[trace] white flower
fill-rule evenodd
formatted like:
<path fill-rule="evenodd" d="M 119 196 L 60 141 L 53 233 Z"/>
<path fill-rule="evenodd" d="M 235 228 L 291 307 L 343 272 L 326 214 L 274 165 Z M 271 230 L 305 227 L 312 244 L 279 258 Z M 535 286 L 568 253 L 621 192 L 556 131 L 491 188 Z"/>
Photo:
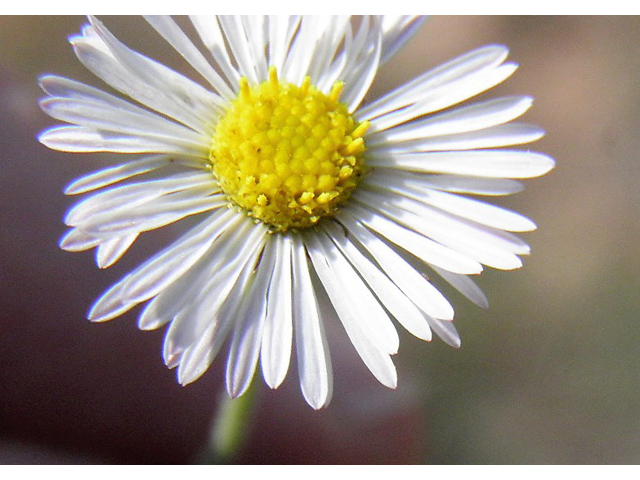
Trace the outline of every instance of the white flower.
<path fill-rule="evenodd" d="M 138 321 L 142 330 L 168 325 L 164 346 L 164 359 L 183 385 L 200 378 L 227 342 L 227 387 L 231 396 L 241 395 L 252 381 L 259 359 L 266 384 L 276 389 L 287 375 L 294 338 L 301 389 L 306 400 L 314 409 L 328 405 L 332 390 L 332 369 L 323 327 L 325 309 L 333 308 L 362 360 L 381 383 L 393 389 L 398 379 L 390 356 L 398 352 L 399 340 L 392 317 L 413 335 L 430 341 L 432 330 L 453 347 L 461 343 L 452 322 L 454 309 L 423 272 L 436 273 L 476 304 L 486 306 L 486 298 L 468 275 L 480 273 L 484 265 L 504 270 L 518 268 L 529 247 L 511 232 L 535 230 L 534 222 L 520 215 L 470 198 L 464 195 L 509 195 L 522 189 L 517 179 L 543 175 L 555 165 L 551 158 L 528 150 L 496 149 L 531 142 L 544 135 L 538 127 L 512 121 L 526 112 L 533 101 L 529 97 L 511 96 L 445 110 L 502 82 L 516 70 L 516 64 L 504 63 L 508 49 L 496 45 L 479 48 L 424 74 L 404 86 L 364 106 L 362 102 L 379 68 L 422 23 L 414 17 L 364 17 L 356 29 L 349 17 L 192 17 L 191 21 L 208 52 L 201 52 L 172 18 L 150 17 L 148 21 L 206 81 L 206 87 L 124 46 L 95 18 L 70 40 L 81 63 L 130 101 L 59 76 L 43 75 L 40 86 L 49 95 L 40 102 L 46 114 L 70 124 L 43 131 L 39 140 L 49 148 L 71 152 L 111 152 L 128 154 L 122 164 L 80 178 L 66 189 L 68 195 L 100 190 L 74 206 L 64 219 L 71 228 L 60 243 L 63 250 L 80 251 L 96 247 L 97 266 L 104 269 L 119 260 L 140 234 L 197 214 L 198 223 L 107 291 L 90 309 L 90 320 L 107 321 L 147 301 Z M 204 54 L 212 56 L 216 70 Z"/>

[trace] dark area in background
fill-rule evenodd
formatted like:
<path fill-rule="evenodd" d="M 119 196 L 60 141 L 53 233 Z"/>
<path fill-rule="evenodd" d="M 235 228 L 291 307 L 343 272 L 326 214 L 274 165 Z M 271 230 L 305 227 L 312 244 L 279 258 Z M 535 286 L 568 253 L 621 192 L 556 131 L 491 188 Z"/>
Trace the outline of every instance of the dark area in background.
<path fill-rule="evenodd" d="M 379 73 L 371 98 L 450 58 L 487 43 L 505 43 L 521 69 L 488 96 L 529 93 L 536 101 L 524 120 L 542 125 L 549 134 L 530 148 L 553 155 L 559 167 L 544 179 L 528 181 L 525 192 L 495 201 L 534 218 L 540 230 L 524 235 L 534 251 L 521 270 L 509 272 L 486 271 L 480 280 L 492 307 L 483 312 L 452 294 L 464 347 L 455 351 L 436 339 L 428 345 L 402 333 L 400 353 L 395 360 L 399 373 L 399 388 L 393 392 L 375 383 L 338 326 L 328 327 L 337 384 L 330 408 L 316 413 L 305 404 L 298 387 L 295 361 L 284 386 L 275 392 L 262 388 L 242 462 L 259 463 L 634 463 L 640 462 L 640 355 L 638 351 L 639 213 L 640 41 L 640 19 L 631 17 L 432 17 L 409 45 Z M 167 229 L 141 241 L 119 264 L 103 272 L 95 267 L 91 253 L 71 254 L 57 249 L 64 213 L 75 199 L 63 197 L 62 190 L 72 179 L 105 163 L 109 156 L 73 155 L 50 151 L 36 142 L 36 134 L 54 123 L 38 109 L 37 75 L 55 73 L 100 85 L 75 59 L 65 37 L 79 31 L 83 17 L 0 17 L 0 392 L 0 463 L 180 463 L 194 461 L 206 442 L 223 378 L 223 358 L 197 383 L 183 389 L 161 361 L 162 332 L 139 332 L 135 326 L 137 310 L 107 324 L 91 324 L 83 318 L 94 298 L 150 253 L 169 241 L 178 230 Z M 178 56 L 139 19 L 120 17 L 104 20 L 126 43 L 185 72 Z"/>

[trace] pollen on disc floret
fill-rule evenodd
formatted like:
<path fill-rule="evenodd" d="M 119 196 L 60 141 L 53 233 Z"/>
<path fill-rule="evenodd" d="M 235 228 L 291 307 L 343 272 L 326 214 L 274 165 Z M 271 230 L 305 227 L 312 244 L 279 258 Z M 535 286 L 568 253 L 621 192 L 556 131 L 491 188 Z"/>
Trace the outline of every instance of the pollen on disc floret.
<path fill-rule="evenodd" d="M 251 216 L 269 225 L 272 231 L 281 232 L 313 226 L 323 217 L 333 215 L 349 196 L 364 173 L 365 166 L 362 158 L 365 148 L 363 137 L 368 127 L 368 122 L 357 123 L 349 113 L 347 107 L 338 101 L 343 84 L 338 81 L 327 96 L 311 84 L 307 76 L 300 86 L 279 81 L 276 68 L 270 67 L 268 81 L 251 87 L 245 78 L 240 79 L 240 92 L 216 127 L 210 153 L 214 173 L 220 186 L 231 202 L 238 206 Z"/>

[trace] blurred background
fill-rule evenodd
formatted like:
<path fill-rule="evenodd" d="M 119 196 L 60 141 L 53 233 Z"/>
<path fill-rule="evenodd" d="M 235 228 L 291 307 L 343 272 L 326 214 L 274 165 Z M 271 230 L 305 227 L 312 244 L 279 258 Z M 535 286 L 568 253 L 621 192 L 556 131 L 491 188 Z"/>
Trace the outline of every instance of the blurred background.
<path fill-rule="evenodd" d="M 395 359 L 400 383 L 395 392 L 380 386 L 364 367 L 339 326 L 328 326 L 335 373 L 335 394 L 328 409 L 317 412 L 307 406 L 299 391 L 295 362 L 283 387 L 271 392 L 259 378 L 258 401 L 239 461 L 247 463 L 424 463 L 441 464 L 640 463 L 640 134 L 640 17 L 431 17 L 410 43 L 379 74 L 369 97 L 374 97 L 455 56 L 488 43 L 506 44 L 520 68 L 513 77 L 487 95 L 528 94 L 536 99 L 525 120 L 545 127 L 548 136 L 530 147 L 555 157 L 558 166 L 548 177 L 527 181 L 525 192 L 495 202 L 534 218 L 539 230 L 522 236 L 533 248 L 522 269 L 510 272 L 486 271 L 479 280 L 492 306 L 485 312 L 450 292 L 463 347 L 455 351 L 436 338 L 427 344 L 401 332 L 401 348 Z M 171 228 L 141 241 L 117 265 L 103 272 L 95 267 L 92 253 L 72 254 L 57 249 L 64 213 L 76 199 L 65 198 L 61 190 L 73 179 L 110 161 L 107 155 L 73 155 L 48 150 L 36 141 L 37 133 L 55 123 L 39 110 L 36 76 L 51 72 L 101 86 L 76 60 L 66 38 L 86 21 L 81 17 L 4 17 L 0 17 L 0 426 L 0 463 L 195 463 L 205 447 L 223 382 L 223 361 L 219 361 L 195 384 L 182 388 L 161 361 L 163 331 L 139 332 L 135 326 L 138 310 L 106 324 L 91 324 L 84 317 L 93 300 L 112 283 L 174 236 Z M 138 17 L 105 17 L 104 22 L 127 44 L 184 71 L 176 53 Z"/>

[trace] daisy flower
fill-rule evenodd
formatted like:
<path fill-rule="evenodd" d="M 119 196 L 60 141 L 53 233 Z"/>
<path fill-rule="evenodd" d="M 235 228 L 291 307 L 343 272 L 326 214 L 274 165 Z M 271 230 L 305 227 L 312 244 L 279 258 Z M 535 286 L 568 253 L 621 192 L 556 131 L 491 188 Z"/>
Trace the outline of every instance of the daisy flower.
<path fill-rule="evenodd" d="M 38 139 L 49 148 L 69 152 L 110 152 L 123 154 L 122 163 L 79 178 L 65 189 L 69 196 L 93 192 L 69 210 L 64 222 L 70 227 L 60 244 L 68 252 L 95 248 L 97 265 L 103 269 L 117 262 L 142 233 L 194 216 L 181 237 L 124 277 L 98 299 L 89 312 L 90 321 L 108 321 L 144 302 L 137 325 L 145 330 L 167 326 L 163 354 L 167 367 L 176 368 L 179 382 L 186 385 L 200 377 L 224 348 L 227 390 L 233 398 L 245 393 L 259 364 L 266 384 L 275 389 L 284 381 L 295 349 L 302 394 L 312 408 L 327 406 L 332 394 L 332 370 L 324 323 L 337 317 L 365 365 L 383 385 L 394 389 L 398 378 L 391 357 L 400 347 L 396 324 L 428 342 L 433 332 L 455 347 L 460 345 L 452 306 L 428 278 L 437 275 L 482 308 L 488 300 L 468 275 L 480 274 L 484 266 L 507 270 L 518 268 L 530 247 L 512 233 L 536 229 L 530 219 L 471 197 L 505 195 L 521 191 L 519 179 L 543 175 L 555 165 L 549 156 L 511 147 L 541 138 L 541 128 L 514 121 L 531 107 L 531 97 L 512 96 L 455 106 L 504 81 L 517 69 L 502 45 L 484 46 L 434 69 L 378 99 L 362 103 L 378 71 L 421 25 L 420 17 L 305 17 L 222 16 L 190 18 L 192 37 L 171 17 L 147 17 L 148 22 L 202 78 L 197 82 L 125 46 L 95 17 L 69 40 L 79 60 L 100 79 L 128 99 L 59 76 L 44 75 L 39 83 L 47 95 L 40 104 L 51 117 L 69 124 L 45 130 Z"/>

